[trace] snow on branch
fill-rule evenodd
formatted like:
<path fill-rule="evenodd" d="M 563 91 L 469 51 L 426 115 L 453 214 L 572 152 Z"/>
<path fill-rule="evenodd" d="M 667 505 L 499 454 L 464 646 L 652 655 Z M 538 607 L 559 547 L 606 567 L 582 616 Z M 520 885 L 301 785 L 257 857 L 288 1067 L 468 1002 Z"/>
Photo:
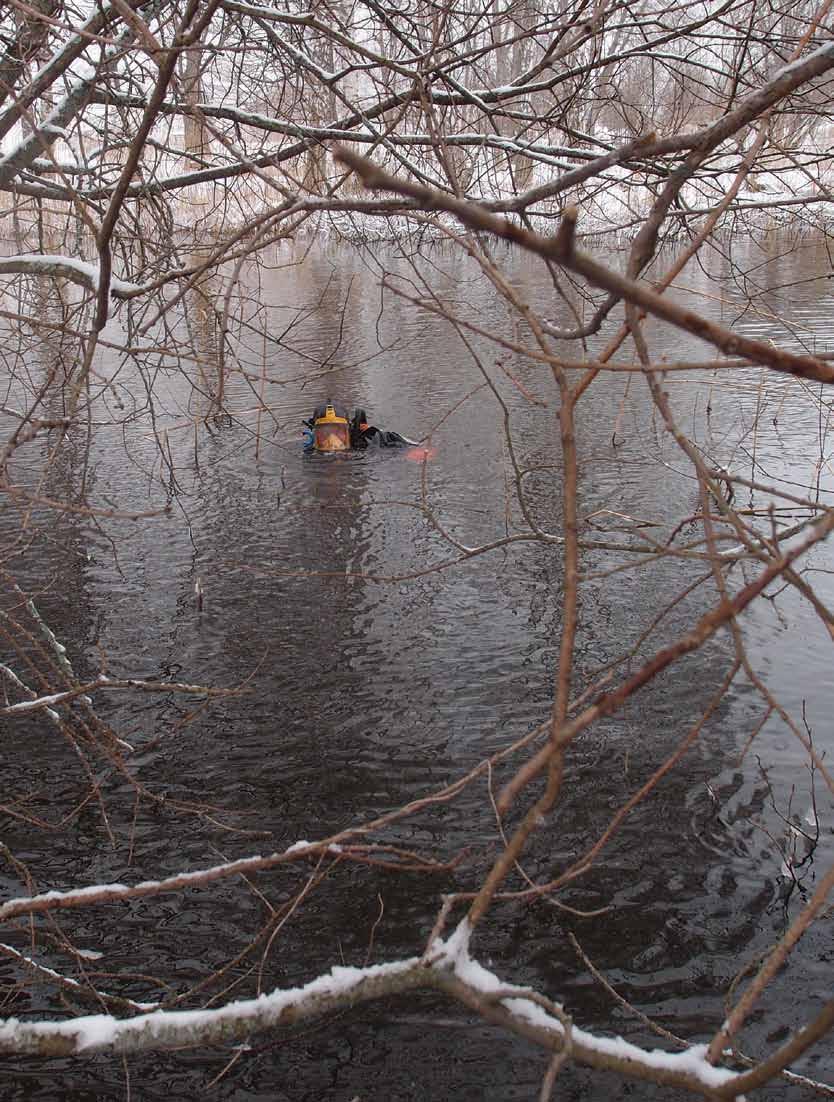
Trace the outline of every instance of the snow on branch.
<path fill-rule="evenodd" d="M 119 883 L 104 883 L 62 891 L 53 890 L 30 896 L 10 899 L 0 904 L 0 921 L 5 921 L 22 915 L 144 897 L 206 884 L 220 880 L 265 870 L 282 864 L 320 856 L 326 852 L 338 858 L 373 863 L 374 853 L 403 855 L 399 852 L 383 845 L 367 844 L 342 845 L 337 840 L 344 834 L 317 842 L 297 841 L 285 850 L 266 855 L 254 855 L 189 872 L 180 872 L 160 880 L 149 880 L 130 885 Z M 446 871 L 449 866 L 425 861 L 416 862 L 421 870 Z M 414 863 L 403 862 L 400 867 L 415 867 Z"/>
<path fill-rule="evenodd" d="M 736 1073 L 712 1065 L 705 1060 L 706 1046 L 694 1046 L 682 1052 L 643 1049 L 621 1038 L 598 1037 L 569 1023 L 566 1027 L 564 1011 L 531 989 L 506 983 L 470 956 L 468 946 L 471 930 L 465 918 L 445 943 L 439 939 L 435 942 L 435 985 L 492 1021 L 548 1048 L 559 1050 L 569 1034 L 570 1056 L 578 1062 L 592 1067 L 616 1071 L 626 1076 L 679 1087 L 703 1094 L 710 1092 L 733 1098 L 737 1092 L 732 1089 L 735 1080 L 740 1078 Z"/>
<path fill-rule="evenodd" d="M 828 383 L 834 382 L 834 368 L 815 356 L 794 353 L 771 342 L 746 337 L 680 306 L 652 289 L 651 284 L 628 278 L 575 248 L 575 233 L 579 210 L 574 206 L 564 208 L 558 234 L 547 237 L 492 213 L 481 205 L 453 196 L 403 177 L 395 176 L 345 146 L 337 146 L 335 158 L 358 174 L 367 189 L 387 191 L 416 200 L 427 211 L 449 213 L 470 229 L 492 234 L 546 259 L 554 261 L 585 279 L 588 283 L 636 306 L 713 345 L 727 356 L 741 356 L 753 363 L 766 365 L 776 371 Z M 830 63 L 834 67 L 834 50 L 830 54 Z"/>
<path fill-rule="evenodd" d="M 0 716 L 5 715 L 18 716 L 22 714 L 50 708 L 54 704 L 67 703 L 79 697 L 85 697 L 96 690 L 133 689 L 159 693 L 176 692 L 203 695 L 207 697 L 223 697 L 236 695 L 237 689 L 214 689 L 203 685 L 179 682 L 151 681 L 130 678 L 124 679 L 113 679 L 102 674 L 93 680 L 53 694 L 35 697 L 9 705 L 0 708 Z M 67 671 L 65 666 L 65 671 L 74 677 L 71 668 Z"/>
<path fill-rule="evenodd" d="M 8 957 L 39 978 L 67 990 L 77 998 L 93 998 L 100 1004 L 137 1012 L 146 1012 L 158 1008 L 158 1003 L 142 1003 L 120 996 L 115 996 L 74 979 L 42 964 L 20 952 L 11 945 L 0 942 L 0 955 Z M 75 955 L 86 960 L 94 960 L 103 955 L 95 951 L 75 949 Z"/>
<path fill-rule="evenodd" d="M 4 257 L 0 257 L 0 274 L 17 274 L 44 275 L 63 278 L 80 285 L 93 292 L 97 292 L 99 284 L 99 265 L 66 255 L 29 253 Z M 116 277 L 110 277 L 110 292 L 114 298 L 123 299 L 131 298 L 143 292 L 143 287 Z"/>
<path fill-rule="evenodd" d="M 14 179 L 41 157 L 44 151 L 50 149 L 59 138 L 68 139 L 67 127 L 82 110 L 98 78 L 98 70 L 89 65 L 87 75 L 73 81 L 67 94 L 52 110 L 42 122 L 30 132 L 25 132 L 20 142 L 7 152 L 0 155 L 0 189 L 7 189 Z M 109 65 L 121 52 L 123 47 L 130 39 L 132 33 L 129 29 L 119 37 L 118 45 L 111 47 L 105 55 L 105 63 Z"/>
<path fill-rule="evenodd" d="M 694 1047 L 684 1052 L 646 1051 L 620 1038 L 601 1038 L 567 1024 L 562 1010 L 532 990 L 507 984 L 468 955 L 469 929 L 465 919 L 446 943 L 437 938 L 428 955 L 361 968 L 337 966 L 300 987 L 281 989 L 212 1009 L 155 1011 L 121 1019 L 109 1014 L 88 1015 L 61 1022 L 26 1022 L 13 1018 L 0 1021 L 0 1054 L 62 1056 L 99 1052 L 126 1053 L 244 1041 L 253 1033 L 290 1026 L 362 1003 L 419 989 L 439 989 L 489 1020 L 500 1023 L 551 1051 L 558 1051 L 569 1042 L 569 1055 L 582 1064 L 615 1070 L 630 1077 L 724 1097 L 735 1097 L 736 1073 L 710 1065 L 704 1057 L 705 1047 Z"/>
<path fill-rule="evenodd" d="M 280 989 L 253 999 L 236 1001 L 212 1010 L 157 1011 L 122 1020 L 106 1014 L 82 1016 L 66 1022 L 27 1023 L 14 1018 L 0 1021 L 0 1053 L 59 1056 L 101 1051 L 124 1053 L 243 1040 L 254 1032 L 289 1025 L 376 998 L 397 994 L 422 986 L 431 986 L 431 969 L 414 959 L 363 968 L 337 967 L 300 988 Z"/>

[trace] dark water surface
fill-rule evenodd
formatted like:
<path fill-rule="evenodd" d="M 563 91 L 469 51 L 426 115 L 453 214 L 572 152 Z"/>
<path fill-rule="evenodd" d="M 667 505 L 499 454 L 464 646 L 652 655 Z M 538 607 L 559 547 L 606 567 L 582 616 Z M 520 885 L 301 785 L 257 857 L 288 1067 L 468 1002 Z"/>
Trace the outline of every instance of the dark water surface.
<path fill-rule="evenodd" d="M 99 775 L 115 847 L 94 804 L 47 833 L 13 816 L 0 817 L 1 841 L 38 876 L 38 890 L 159 877 L 328 835 L 444 785 L 548 718 L 558 643 L 562 579 L 559 546 L 521 541 L 440 571 L 427 569 L 459 554 L 421 512 L 423 468 L 397 451 L 333 458 L 302 455 L 299 422 L 328 394 L 366 407 L 376 423 L 418 439 L 430 435 L 438 453 L 426 467 L 426 500 L 443 530 L 470 548 L 522 530 L 499 402 L 459 337 L 425 307 L 381 295 L 373 261 L 346 248 L 314 251 L 300 268 L 281 254 L 249 281 L 253 324 L 263 310 L 275 335 L 297 320 L 280 345 L 239 327 L 229 337 L 243 369 L 226 384 L 230 417 L 193 428 L 208 406 L 201 368 L 103 359 L 100 370 L 113 384 L 96 400 L 101 428 L 72 438 L 50 469 L 42 494 L 66 500 L 86 478 L 88 500 L 143 512 L 173 502 L 169 515 L 132 521 L 35 512 L 32 543 L 7 555 L 7 565 L 65 645 L 79 675 L 95 674 L 105 656 L 109 675 L 247 687 L 202 709 L 187 696 L 101 694 L 98 710 L 133 747 L 133 772 L 157 795 L 212 806 L 211 816 L 150 808 L 118 775 Z M 570 930 L 617 991 L 666 1028 L 693 1040 L 707 1040 L 724 1017 L 724 995 L 734 976 L 778 939 L 833 856 L 831 796 L 808 769 L 805 753 L 780 720 L 768 719 L 743 760 L 740 754 L 765 707 L 744 680 L 735 682 L 685 760 L 633 814 L 588 875 L 559 899 L 576 909 L 612 908 L 589 919 L 547 905 L 497 905 L 472 951 L 500 975 L 561 998 L 581 1026 L 663 1046 L 590 977 L 570 946 Z M 331 1019 L 289 1037 L 259 1037 L 218 1080 L 234 1052 L 214 1050 L 120 1060 L 8 1061 L 0 1070 L 2 1099 L 127 1097 L 236 1099 L 507 1099 L 535 1097 L 545 1065 L 540 1053 L 423 994 Z M 418 952 L 432 925 L 441 892 L 475 887 L 499 842 L 482 780 L 456 798 L 390 830 L 384 839 L 447 858 L 467 849 L 461 868 L 440 878 L 337 865 L 256 962 L 258 977 L 236 965 L 212 992 L 218 1001 L 305 982 L 335 962 L 383 961 Z M 299 890 L 312 869 L 290 867 L 239 883 L 62 915 L 57 926 L 78 948 L 95 950 L 96 986 L 146 1001 L 185 991 L 244 949 L 269 913 Z M 732 661 L 732 644 L 721 635 L 583 737 L 571 752 L 563 799 L 524 860 L 528 876 L 546 880 L 584 852 L 625 800 L 675 748 L 721 683 Z M 831 399 L 821 388 L 750 370 L 670 376 L 667 384 L 683 430 L 730 471 L 831 503 Z M 579 411 L 580 514 L 595 519 L 587 537 L 626 543 L 614 512 L 669 526 L 693 516 L 698 488 L 659 423 L 641 379 L 599 378 Z M 834 345 L 834 305 L 824 247 L 810 242 L 784 258 L 776 241 L 735 246 L 733 262 L 748 270 L 756 311 L 742 312 L 728 263 L 686 275 L 677 297 L 747 334 L 826 352 Z M 819 752 L 831 751 L 834 678 L 824 628 L 789 589 L 741 620 L 751 663 L 789 712 L 805 717 Z M 603 550 L 585 554 L 576 685 L 634 644 L 653 617 L 703 569 L 677 560 L 606 575 L 626 556 Z M 556 390 L 544 368 L 469 336 L 509 412 L 511 434 L 537 524 L 561 531 Z M 46 724 L 30 722 L 5 731 L 0 752 L 6 794 L 27 794 L 28 813 L 59 823 L 88 791 L 73 754 Z M 814 926 L 752 1016 L 742 1045 L 757 1057 L 817 1013 L 832 991 L 831 916 Z M 518 337 L 507 309 L 471 265 L 438 249 L 423 268 L 438 299 L 476 323 Z M 779 851 L 794 816 L 809 826 L 814 804 L 821 837 L 798 887 L 790 894 Z M 563 1098 L 669 1097 L 666 1093 L 569 1068 L 558 1082 Z M 716 599 L 702 587 L 675 608 L 640 655 L 673 638 Z M 505 259 L 516 289 L 547 311 L 552 292 L 542 272 L 522 256 Z M 710 355 L 696 340 L 649 325 L 652 354 L 692 360 Z M 33 997 L 9 998 L 5 1014 L 66 1014 L 54 990 L 42 985 Z M 37 960 L 70 976 L 81 972 L 59 939 L 38 945 Z M 823 599 L 834 600 L 830 550 L 818 549 L 807 562 Z M 806 1075 L 834 1081 L 834 1058 L 823 1044 L 800 1067 Z M 0 514 L 0 548 L 12 549 L 21 513 L 7 504 Z M 16 473 L 34 483 L 47 447 L 38 441 Z M 10 867 L 0 865 L 0 884 L 7 895 L 24 894 Z M 773 1088 L 765 1097 L 804 1098 L 800 1087 Z M 0 982 L 15 983 L 18 972 L 0 957 Z M 32 377 L 57 353 L 47 339 Z M 386 256 L 388 267 L 408 277 L 408 263 Z M 268 412 L 258 412 L 263 366 Z M 193 594 L 198 578 L 206 596 L 201 612 Z M 791 335 L 773 319 L 789 316 Z"/>

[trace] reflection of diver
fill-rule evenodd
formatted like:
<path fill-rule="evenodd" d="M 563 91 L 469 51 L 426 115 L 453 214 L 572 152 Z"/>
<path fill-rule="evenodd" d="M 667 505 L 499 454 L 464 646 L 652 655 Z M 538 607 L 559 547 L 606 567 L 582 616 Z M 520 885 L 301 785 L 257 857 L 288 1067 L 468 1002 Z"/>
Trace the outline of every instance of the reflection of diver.
<path fill-rule="evenodd" d="M 371 443 L 383 447 L 393 447 L 415 444 L 396 432 L 382 430 L 368 424 L 365 409 L 357 408 L 349 419 L 344 408 L 330 401 L 318 407 L 309 421 L 304 421 L 304 451 L 333 452 L 367 448 Z"/>

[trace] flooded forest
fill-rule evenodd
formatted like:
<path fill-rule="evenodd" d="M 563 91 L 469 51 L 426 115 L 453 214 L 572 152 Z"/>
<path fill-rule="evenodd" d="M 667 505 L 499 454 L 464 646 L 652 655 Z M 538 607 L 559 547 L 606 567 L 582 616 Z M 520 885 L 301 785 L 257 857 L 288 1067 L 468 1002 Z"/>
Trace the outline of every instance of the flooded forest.
<path fill-rule="evenodd" d="M 834 729 L 834 289 L 834 49 L 832 1 L 498 0 L 310 0 L 8 0 L 0 15 L 0 1098 L 5 1099 L 451 1100 L 682 1098 L 786 1100 L 834 1097 Z"/>

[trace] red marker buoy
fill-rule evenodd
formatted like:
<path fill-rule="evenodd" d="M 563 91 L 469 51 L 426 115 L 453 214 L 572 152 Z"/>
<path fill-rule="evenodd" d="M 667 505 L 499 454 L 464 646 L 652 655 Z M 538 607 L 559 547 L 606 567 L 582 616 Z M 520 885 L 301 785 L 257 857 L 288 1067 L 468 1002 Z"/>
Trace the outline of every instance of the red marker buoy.
<path fill-rule="evenodd" d="M 404 458 L 413 462 L 421 462 L 428 461 L 435 457 L 437 450 L 435 447 L 418 447 L 410 447 L 405 453 Z"/>

